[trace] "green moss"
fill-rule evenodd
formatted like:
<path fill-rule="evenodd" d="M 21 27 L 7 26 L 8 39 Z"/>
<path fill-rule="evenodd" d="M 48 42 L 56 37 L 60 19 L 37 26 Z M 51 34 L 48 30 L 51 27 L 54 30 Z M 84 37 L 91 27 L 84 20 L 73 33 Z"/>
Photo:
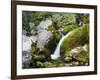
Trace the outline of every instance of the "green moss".
<path fill-rule="evenodd" d="M 82 55 L 81 53 L 78 53 L 76 57 L 77 60 L 80 61 L 85 62 L 89 62 L 89 54 L 87 52 L 86 55 Z"/>
<path fill-rule="evenodd" d="M 87 51 L 87 53 L 85 50 L 85 52 L 81 50 L 80 51 L 76 56 L 76 59 L 79 61 L 85 62 L 89 62 L 89 45 L 87 43 L 87 49 L 86 47 Z"/>
<path fill-rule="evenodd" d="M 69 51 L 74 48 L 78 46 L 85 45 L 83 44 L 89 43 L 89 27 L 87 26 L 83 26 L 85 27 L 80 27 L 72 31 L 72 33 L 65 39 L 64 40 L 61 46 L 61 55 L 64 55 L 68 53 L 68 51 Z"/>
<path fill-rule="evenodd" d="M 63 27 L 65 33 L 67 33 L 72 30 L 78 28 L 76 27 L 80 27 L 79 26 L 73 23 L 74 24 L 69 24 Z"/>
<path fill-rule="evenodd" d="M 45 64 L 46 69 L 47 68 L 56 67 L 56 64 L 52 63 L 53 62 L 49 62 Z"/>
<path fill-rule="evenodd" d="M 38 60 L 42 60 L 46 59 L 46 56 L 42 54 L 42 55 L 37 54 L 33 54 L 33 59 Z"/>
<path fill-rule="evenodd" d="M 50 25 L 47 30 L 48 31 L 52 32 L 53 34 L 56 30 L 55 27 L 52 25 Z"/>
<path fill-rule="evenodd" d="M 36 64 L 36 66 L 40 68 L 44 68 L 45 66 L 43 62 L 37 61 Z"/>

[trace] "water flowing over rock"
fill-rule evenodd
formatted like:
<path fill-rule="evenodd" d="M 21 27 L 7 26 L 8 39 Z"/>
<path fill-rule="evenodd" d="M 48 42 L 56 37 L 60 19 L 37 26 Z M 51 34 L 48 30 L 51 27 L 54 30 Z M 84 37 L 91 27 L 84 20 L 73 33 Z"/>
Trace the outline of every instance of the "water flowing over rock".
<path fill-rule="evenodd" d="M 60 47 L 64 39 L 68 37 L 72 32 L 73 31 L 70 32 L 64 36 L 63 35 L 59 42 L 54 52 L 51 56 L 51 59 L 55 60 L 59 58 L 60 56 Z"/>

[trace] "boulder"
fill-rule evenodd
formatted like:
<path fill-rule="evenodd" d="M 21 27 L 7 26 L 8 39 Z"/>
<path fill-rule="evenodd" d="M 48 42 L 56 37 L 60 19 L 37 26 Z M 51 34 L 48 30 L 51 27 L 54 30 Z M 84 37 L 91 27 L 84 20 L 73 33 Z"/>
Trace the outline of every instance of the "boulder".
<path fill-rule="evenodd" d="M 29 66 L 32 58 L 31 54 L 32 56 L 32 49 L 31 48 L 32 42 L 30 38 L 30 37 L 23 35 L 22 38 L 22 44 L 23 42 L 22 47 L 22 62 L 23 68 L 29 68 Z"/>
<path fill-rule="evenodd" d="M 89 62 L 89 59 L 88 46 L 86 45 L 78 47 L 77 47 L 68 52 L 65 58 L 65 61 L 70 62 L 68 61 L 72 61 L 72 59 L 74 59 L 80 62 Z"/>
<path fill-rule="evenodd" d="M 37 29 L 38 31 L 42 29 L 45 30 L 43 29 L 48 29 L 49 26 L 52 25 L 52 20 L 50 19 L 45 20 L 41 21 L 39 25 L 38 24 Z"/>
<path fill-rule="evenodd" d="M 53 34 L 50 32 L 46 30 L 42 30 L 40 31 L 42 32 L 38 33 L 37 38 L 37 48 L 44 48 L 44 47 L 49 41 L 52 36 L 53 38 Z"/>

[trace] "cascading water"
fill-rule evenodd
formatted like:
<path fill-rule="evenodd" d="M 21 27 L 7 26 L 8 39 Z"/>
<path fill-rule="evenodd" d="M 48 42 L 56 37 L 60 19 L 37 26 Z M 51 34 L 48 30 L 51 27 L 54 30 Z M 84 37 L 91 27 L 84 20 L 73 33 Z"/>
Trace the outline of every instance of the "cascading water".
<path fill-rule="evenodd" d="M 64 39 L 68 37 L 72 32 L 73 31 L 70 32 L 64 36 L 65 35 L 63 35 L 58 44 L 53 54 L 51 55 L 51 59 L 55 60 L 59 58 L 60 56 L 60 47 Z"/>

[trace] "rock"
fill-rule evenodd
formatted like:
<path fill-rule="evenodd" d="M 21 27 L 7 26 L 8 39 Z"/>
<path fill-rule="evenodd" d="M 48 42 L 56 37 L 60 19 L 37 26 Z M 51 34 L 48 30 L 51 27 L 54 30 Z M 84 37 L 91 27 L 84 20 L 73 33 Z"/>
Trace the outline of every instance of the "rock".
<path fill-rule="evenodd" d="M 37 36 L 30 36 L 30 38 L 32 41 L 32 42 L 36 43 L 37 39 Z"/>
<path fill-rule="evenodd" d="M 66 56 L 64 60 L 67 61 L 71 61 L 73 59 L 71 58 L 78 60 L 79 61 L 88 62 L 88 58 L 89 58 L 87 47 L 89 46 L 85 45 L 83 46 L 77 47 L 71 50 Z"/>
<path fill-rule="evenodd" d="M 27 33 L 27 31 L 26 30 L 22 30 L 22 35 L 26 35 Z"/>
<path fill-rule="evenodd" d="M 79 53 L 80 53 L 84 55 L 88 52 L 87 47 L 87 45 L 82 46 L 84 47 L 80 46 L 82 47 L 77 47 L 71 50 L 70 52 L 70 56 L 76 57 L 74 56 L 77 55 Z"/>
<path fill-rule="evenodd" d="M 30 29 L 33 29 L 35 26 L 36 25 L 32 22 L 29 23 Z"/>
<path fill-rule="evenodd" d="M 79 66 L 79 62 L 77 61 L 73 61 L 72 64 L 72 66 Z"/>
<path fill-rule="evenodd" d="M 65 66 L 67 67 L 71 67 L 69 66 L 71 65 L 66 63 Z"/>
<path fill-rule="evenodd" d="M 40 31 L 42 32 L 38 33 L 37 40 L 37 48 L 44 48 L 44 47 L 49 41 L 52 36 L 53 38 L 53 34 L 50 32 L 46 30 L 42 30 Z"/>
<path fill-rule="evenodd" d="M 72 60 L 72 57 L 65 57 L 64 61 L 68 62 Z"/>
<path fill-rule="evenodd" d="M 40 22 L 40 23 L 37 27 L 37 29 L 38 31 L 42 29 L 45 30 L 43 29 L 48 29 L 49 26 L 52 25 L 52 20 L 51 19 L 47 19 L 47 20 L 44 21 L 44 20 Z"/>
<path fill-rule="evenodd" d="M 30 37 L 23 35 L 22 38 L 23 45 L 22 49 L 23 51 L 27 51 L 31 50 L 32 41 L 31 41 Z"/>
<path fill-rule="evenodd" d="M 52 25 L 52 20 L 50 19 L 48 19 L 44 21 L 41 21 L 39 25 L 37 27 L 37 48 L 44 48 L 44 46 L 48 43 L 50 39 L 53 35 L 51 32 L 46 30 L 46 28 L 47 30 L 49 26 Z"/>
<path fill-rule="evenodd" d="M 32 28 L 31 33 L 32 35 L 36 35 L 37 33 L 37 31 L 33 29 Z"/>
<path fill-rule="evenodd" d="M 31 61 L 32 57 L 32 52 L 30 51 L 31 52 L 26 51 L 22 51 L 22 64 L 23 68 L 29 68 L 30 66 Z"/>
<path fill-rule="evenodd" d="M 90 63 L 85 63 L 85 66 L 88 66 L 89 64 Z"/>
<path fill-rule="evenodd" d="M 29 68 L 29 65 L 31 61 L 32 57 L 31 54 L 32 56 L 32 51 L 31 47 L 32 43 L 30 38 L 24 35 L 22 37 L 22 44 L 23 42 L 22 47 L 22 62 L 23 68 Z"/>

